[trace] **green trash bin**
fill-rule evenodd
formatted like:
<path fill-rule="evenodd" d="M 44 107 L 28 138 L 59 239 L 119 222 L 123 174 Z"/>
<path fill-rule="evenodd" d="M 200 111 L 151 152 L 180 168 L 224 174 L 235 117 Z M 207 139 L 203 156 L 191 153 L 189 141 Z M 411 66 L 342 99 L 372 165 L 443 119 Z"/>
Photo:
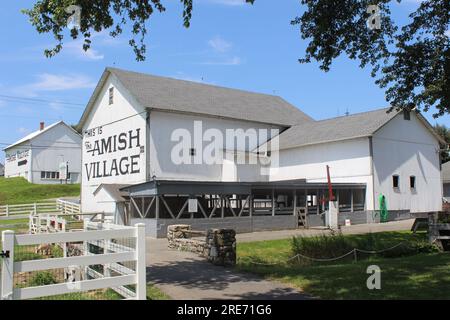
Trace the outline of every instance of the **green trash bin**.
<path fill-rule="evenodd" d="M 380 216 L 380 222 L 387 222 L 388 220 L 388 213 L 386 197 L 385 196 L 381 194 L 379 197 Z"/>

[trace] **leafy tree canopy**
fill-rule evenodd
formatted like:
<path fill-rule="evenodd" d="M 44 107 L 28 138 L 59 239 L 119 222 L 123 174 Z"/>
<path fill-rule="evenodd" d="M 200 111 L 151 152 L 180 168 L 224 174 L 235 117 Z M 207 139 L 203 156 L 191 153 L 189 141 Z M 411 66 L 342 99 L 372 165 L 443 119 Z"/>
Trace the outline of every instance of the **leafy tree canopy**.
<path fill-rule="evenodd" d="M 391 103 L 393 109 L 404 109 L 426 111 L 432 108 L 434 118 L 450 113 L 450 0 L 423 0 L 415 11 L 410 14 L 410 22 L 404 26 L 397 25 L 391 17 L 390 5 L 396 0 L 301 0 L 300 4 L 304 9 L 302 14 L 292 19 L 291 24 L 300 30 L 301 38 L 307 42 L 307 47 L 303 57 L 298 60 L 302 63 L 308 63 L 314 60 L 320 63 L 320 68 L 327 72 L 336 58 L 343 54 L 359 62 L 361 67 L 369 66 L 378 85 L 386 90 L 386 100 Z M 83 49 L 88 50 L 91 45 L 91 32 L 109 31 L 112 38 L 120 35 L 128 22 L 131 26 L 132 37 L 129 42 L 138 61 L 144 61 L 146 54 L 146 47 L 144 41 L 147 30 L 146 23 L 154 12 L 163 13 L 166 9 L 160 0 L 37 0 L 33 8 L 23 11 L 39 33 L 51 33 L 57 41 L 56 47 L 44 51 L 47 58 L 56 55 L 63 48 L 64 32 L 71 14 L 65 10 L 71 5 L 77 5 L 82 8 L 79 25 L 70 29 L 70 38 L 83 37 Z M 180 0 L 183 10 L 183 24 L 187 29 L 191 22 L 194 0 Z M 378 28 L 368 28 L 368 24 L 374 21 L 374 11 L 368 10 L 371 5 L 376 5 L 378 9 L 379 24 Z M 244 0 L 252 5 L 255 0 Z"/>
<path fill-rule="evenodd" d="M 447 144 L 445 145 L 441 145 L 441 159 L 442 163 L 444 163 L 450 161 L 450 150 L 448 149 L 450 144 L 450 129 L 445 126 L 446 125 L 435 125 L 435 130 L 439 136 L 440 136 L 445 140 Z"/>

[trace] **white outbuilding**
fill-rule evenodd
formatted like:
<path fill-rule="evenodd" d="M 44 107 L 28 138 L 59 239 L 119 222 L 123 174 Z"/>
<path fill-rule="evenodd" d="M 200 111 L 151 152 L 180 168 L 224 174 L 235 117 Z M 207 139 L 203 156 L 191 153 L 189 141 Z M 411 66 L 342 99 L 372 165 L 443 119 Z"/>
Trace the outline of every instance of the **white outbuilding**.
<path fill-rule="evenodd" d="M 62 121 L 60 121 L 46 127 L 41 121 L 39 130 L 32 133 L 5 148 L 5 178 L 19 177 L 23 177 L 31 183 L 40 184 L 81 183 L 81 148 L 82 138 L 80 134 L 70 126 Z"/>
<path fill-rule="evenodd" d="M 388 108 L 320 121 L 316 121 L 280 97 L 155 76 L 112 68 L 106 68 L 78 124 L 78 129 L 83 132 L 82 163 L 82 210 L 87 213 L 104 213 L 123 223 L 145 222 L 148 236 L 163 237 L 169 224 L 191 224 L 195 230 L 213 227 L 233 227 L 239 232 L 324 225 L 326 212 L 338 211 L 338 223 L 363 223 L 402 219 L 442 209 L 442 189 L 439 152 L 441 140 L 420 112 L 388 112 Z M 381 212 L 381 200 L 388 210 Z"/>

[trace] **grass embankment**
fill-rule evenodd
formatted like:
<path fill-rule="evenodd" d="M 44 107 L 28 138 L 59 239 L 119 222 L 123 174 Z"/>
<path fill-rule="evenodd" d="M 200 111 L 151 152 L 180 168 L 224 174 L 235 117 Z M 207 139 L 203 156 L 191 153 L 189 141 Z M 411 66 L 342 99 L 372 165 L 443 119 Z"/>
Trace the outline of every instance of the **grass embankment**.
<path fill-rule="evenodd" d="M 80 195 L 80 184 L 65 184 L 45 185 L 31 184 L 25 179 L 20 177 L 16 178 L 7 178 L 0 177 L 0 205 L 10 204 L 8 205 L 19 204 L 24 204 L 36 202 L 42 202 L 48 199 L 63 197 L 75 197 Z"/>
<path fill-rule="evenodd" d="M 376 255 L 361 255 L 356 263 L 352 255 L 345 259 L 326 263 L 284 262 L 289 258 L 295 255 L 292 239 L 278 240 L 238 244 L 238 261 L 237 268 L 242 271 L 251 272 L 272 279 L 281 281 L 319 298 L 328 299 L 450 299 L 450 253 L 422 253 L 414 254 L 407 250 L 399 249 L 397 258 L 394 254 Z M 369 235 L 353 235 L 343 236 L 351 243 L 365 243 L 375 240 L 378 249 L 391 247 L 403 241 L 414 246 L 423 241 L 425 237 L 424 233 L 415 235 L 409 232 L 386 232 Z M 366 273 L 368 265 L 378 265 L 381 269 L 381 290 L 369 290 L 366 285 L 367 280 L 370 275 Z M 276 265 L 268 266 L 254 264 L 255 261 L 259 263 L 281 263 Z"/>

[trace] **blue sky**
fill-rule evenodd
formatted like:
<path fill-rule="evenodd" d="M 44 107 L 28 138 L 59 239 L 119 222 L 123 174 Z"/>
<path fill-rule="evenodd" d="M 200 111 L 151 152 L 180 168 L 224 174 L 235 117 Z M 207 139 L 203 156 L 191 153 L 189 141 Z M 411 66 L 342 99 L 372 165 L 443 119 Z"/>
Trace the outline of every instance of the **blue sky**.
<path fill-rule="evenodd" d="M 0 143 L 11 143 L 38 128 L 40 120 L 49 124 L 62 119 L 71 125 L 77 123 L 98 79 L 106 66 L 111 66 L 143 72 L 259 92 L 279 95 L 317 120 L 342 115 L 347 111 L 355 113 L 387 106 L 383 91 L 376 86 L 368 71 L 360 69 L 357 62 L 341 57 L 333 64 L 331 72 L 325 73 L 314 63 L 306 65 L 299 64 L 297 59 L 302 57 L 306 43 L 301 40 L 298 29 L 290 24 L 291 19 L 301 12 L 300 0 L 271 1 L 259 0 L 253 6 L 242 4 L 241 0 L 193 0 L 195 4 L 191 28 L 182 28 L 181 5 L 178 1 L 163 1 L 167 8 L 164 14 L 155 13 L 149 24 L 149 34 L 147 38 L 147 61 L 136 62 L 126 34 L 118 39 L 110 39 L 106 33 L 95 34 L 93 49 L 86 53 L 81 50 L 80 42 L 67 40 L 65 47 L 59 55 L 50 59 L 43 57 L 43 50 L 55 43 L 51 36 L 37 34 L 19 9 L 32 7 L 33 0 L 20 1 L 2 1 L 0 8 L 0 38 L 2 45 L 0 51 Z M 400 4 L 393 5 L 395 19 L 401 23 L 407 22 L 407 14 L 416 7 L 419 0 L 405 0 Z M 439 123 L 450 126 L 450 117 L 446 116 L 437 120 L 433 119 L 430 112 L 427 117 L 432 124 Z M 34 100 L 16 100 L 4 96 L 20 97 Z M 2 163 L 5 155 L 1 151 L 0 160 Z"/>

